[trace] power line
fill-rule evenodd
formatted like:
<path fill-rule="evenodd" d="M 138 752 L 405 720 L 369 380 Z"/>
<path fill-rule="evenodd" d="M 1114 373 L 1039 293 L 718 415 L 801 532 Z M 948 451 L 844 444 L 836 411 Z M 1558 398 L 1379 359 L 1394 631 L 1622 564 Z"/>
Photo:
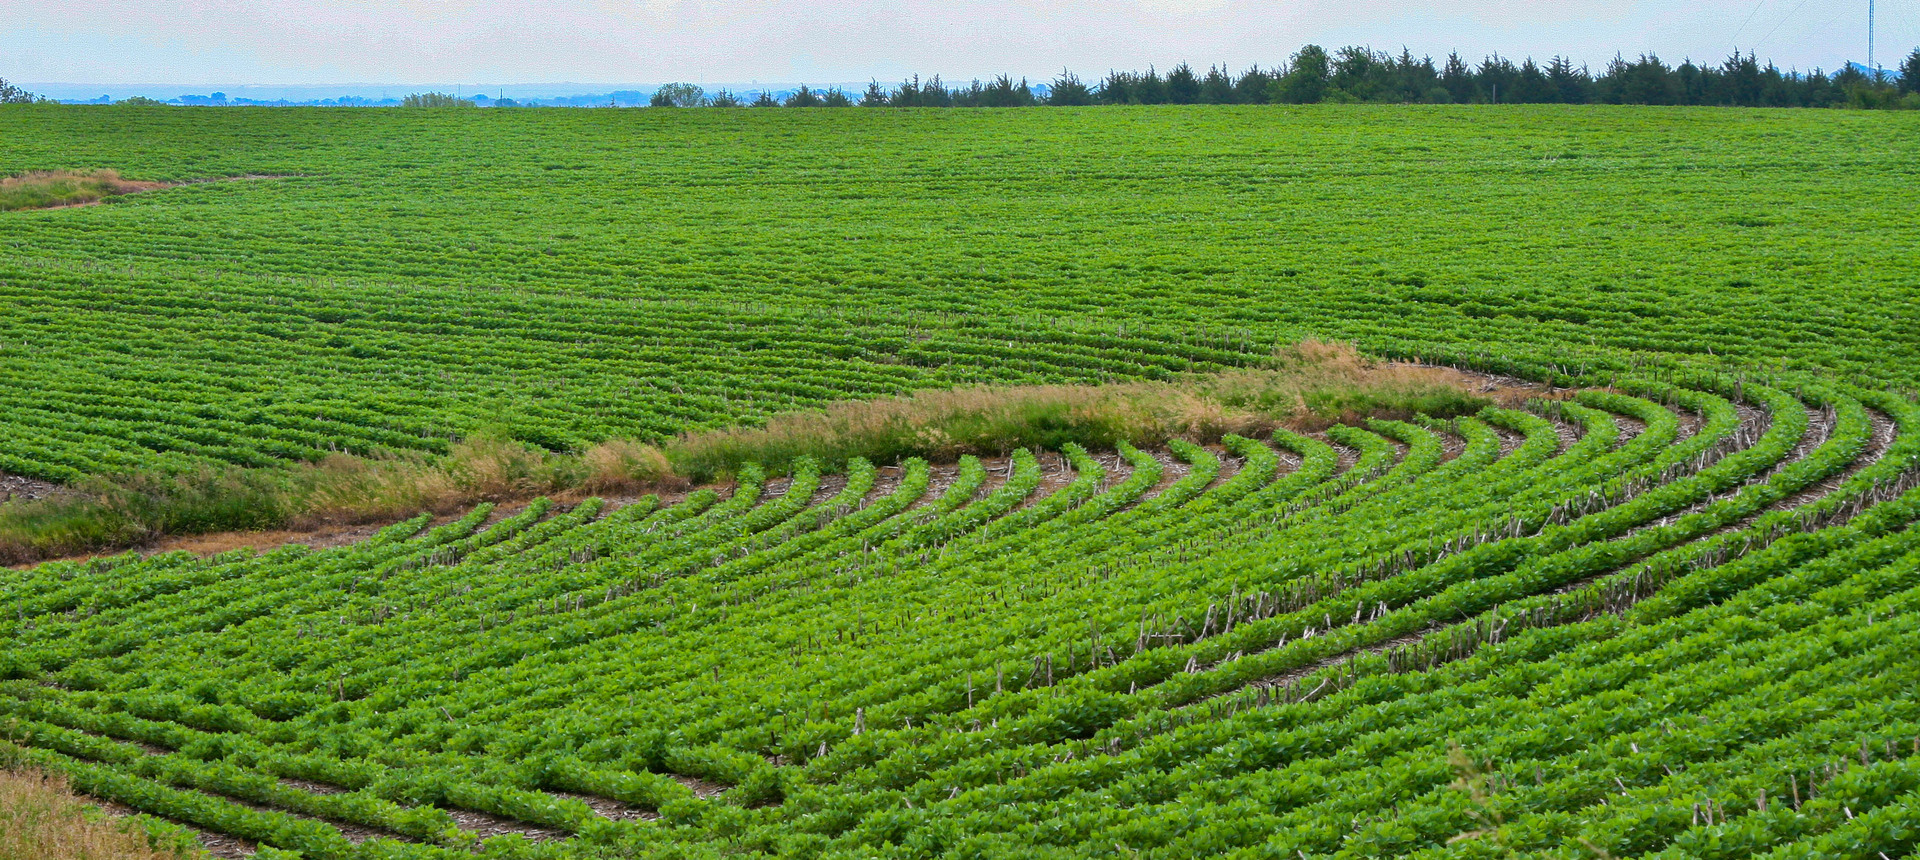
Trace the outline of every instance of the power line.
<path fill-rule="evenodd" d="M 1735 32 L 1732 40 L 1737 47 L 1738 39 L 1760 10 L 1766 4 L 1767 0 L 1759 0 L 1750 12 L 1749 16 Z"/>
<path fill-rule="evenodd" d="M 1790 13 L 1772 28 L 1755 46 L 1757 48 L 1759 45 L 1764 44 L 1777 32 L 1779 28 L 1789 21 L 1794 19 L 1795 15 L 1806 5 L 1809 0 L 1801 0 L 1801 2 L 1792 9 Z"/>

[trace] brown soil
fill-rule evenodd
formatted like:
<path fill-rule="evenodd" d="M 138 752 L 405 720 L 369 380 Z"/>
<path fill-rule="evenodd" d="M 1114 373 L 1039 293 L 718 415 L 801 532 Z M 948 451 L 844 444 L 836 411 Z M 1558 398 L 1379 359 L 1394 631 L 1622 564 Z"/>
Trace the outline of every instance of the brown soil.
<path fill-rule="evenodd" d="M 679 774 L 669 774 L 670 778 L 687 788 L 699 799 L 710 799 L 727 791 L 731 787 L 724 784 Z"/>
<path fill-rule="evenodd" d="M 560 792 L 553 792 L 554 796 L 579 801 L 587 805 L 599 816 L 610 821 L 655 820 L 660 817 L 657 813 L 628 804 L 606 798 L 589 795 Z"/>
<path fill-rule="evenodd" d="M 29 501 L 72 495 L 73 491 L 61 485 L 36 479 L 0 473 L 0 504 L 16 500 Z"/>
<path fill-rule="evenodd" d="M 475 833 L 479 840 L 509 834 L 518 834 L 533 842 L 557 841 L 571 838 L 571 834 L 567 832 L 480 812 L 450 807 L 443 807 L 444 811 L 463 829 Z"/>

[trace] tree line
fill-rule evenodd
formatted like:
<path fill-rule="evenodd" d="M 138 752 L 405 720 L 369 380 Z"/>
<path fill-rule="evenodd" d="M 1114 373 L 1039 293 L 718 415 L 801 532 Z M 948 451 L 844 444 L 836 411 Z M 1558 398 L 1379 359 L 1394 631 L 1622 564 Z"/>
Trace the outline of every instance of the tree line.
<path fill-rule="evenodd" d="M 1916 48 L 1895 71 L 1871 75 L 1850 64 L 1836 73 L 1787 71 L 1738 51 L 1717 65 L 1684 61 L 1672 66 L 1650 53 L 1631 60 L 1618 55 L 1598 73 L 1558 55 L 1543 65 L 1528 57 L 1518 63 L 1496 54 L 1471 64 L 1455 52 L 1441 62 L 1403 50 L 1397 55 L 1349 45 L 1332 52 L 1307 44 L 1282 66 L 1233 73 L 1219 65 L 1200 72 L 1184 62 L 1167 71 L 1113 72 L 1091 84 L 1069 71 L 1040 86 L 1006 76 L 950 87 L 937 75 L 923 81 L 918 75 L 890 88 L 874 81 L 860 94 L 803 86 L 783 96 L 761 91 L 749 98 L 723 89 L 711 94 L 691 83 L 669 83 L 652 93 L 652 107 L 992 107 L 1108 105 L 1382 103 L 1485 104 L 1552 103 L 1780 107 L 1920 108 L 1920 48 Z M 474 102 L 443 93 L 416 93 L 405 98 L 404 107 L 472 107 Z M 0 80 L 0 104 L 48 101 Z M 137 97 L 120 103 L 159 103 Z M 515 106 L 511 100 L 501 99 L 494 106 Z"/>
<path fill-rule="evenodd" d="M 1671 66 L 1652 53 L 1633 59 L 1618 56 L 1598 73 L 1558 55 L 1542 65 L 1530 57 L 1518 63 L 1497 54 L 1471 64 L 1455 52 L 1441 62 L 1402 50 L 1398 56 L 1352 45 L 1332 52 L 1309 44 L 1278 68 L 1255 67 L 1236 74 L 1216 65 L 1201 73 L 1184 62 L 1167 71 L 1113 72 L 1091 84 L 1069 71 L 1040 86 L 1006 76 L 949 87 L 938 75 L 924 81 L 916 76 L 889 88 L 874 80 L 862 94 L 803 86 L 782 98 L 763 91 L 750 101 L 725 89 L 709 95 L 692 83 L 667 84 L 653 95 L 655 107 L 736 106 L 776 107 L 987 107 L 1185 104 L 1269 104 L 1360 103 L 1508 104 L 1530 103 L 1804 107 L 1920 108 L 1920 47 L 1896 70 L 1876 77 L 1850 65 L 1835 73 L 1787 71 L 1738 51 L 1717 65 L 1687 61 Z"/>

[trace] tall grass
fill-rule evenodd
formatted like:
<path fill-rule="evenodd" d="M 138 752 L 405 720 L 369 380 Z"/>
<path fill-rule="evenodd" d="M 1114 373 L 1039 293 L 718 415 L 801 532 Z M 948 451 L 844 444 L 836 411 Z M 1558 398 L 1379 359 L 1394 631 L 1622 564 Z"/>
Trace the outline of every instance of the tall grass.
<path fill-rule="evenodd" d="M 116 171 L 108 169 L 80 171 L 38 171 L 0 179 L 0 211 L 53 207 L 91 203 L 109 197 L 166 187 L 165 183 L 125 180 Z"/>
<path fill-rule="evenodd" d="M 7 860 L 179 860 L 206 856 L 183 829 L 158 827 L 158 822 L 145 819 L 112 819 L 71 793 L 64 779 L 29 768 L 0 764 L 0 858 Z M 0 760 L 9 758 L 6 748 L 0 748 Z"/>
<path fill-rule="evenodd" d="M 1069 440 L 1091 447 L 1158 444 L 1174 437 L 1207 444 L 1229 434 L 1264 436 L 1279 427 L 1309 431 L 1373 417 L 1403 418 L 1422 413 L 1444 418 L 1477 411 L 1490 401 L 1471 392 L 1468 377 L 1446 368 L 1378 364 L 1341 345 L 1305 342 L 1277 356 L 1273 366 L 1170 381 L 1096 385 L 993 386 L 921 392 L 895 398 L 833 404 L 823 410 L 778 416 L 762 427 L 723 430 L 683 436 L 664 445 L 661 454 L 677 474 L 695 482 L 722 478 L 750 461 L 778 468 L 804 456 L 831 464 L 857 455 L 881 463 L 915 456 L 943 462 L 965 454 L 1003 454 L 1020 447 L 1056 447 Z"/>
<path fill-rule="evenodd" d="M 403 457 L 382 460 L 334 454 L 316 464 L 274 469 L 210 469 L 178 474 L 89 480 L 60 498 L 0 504 L 0 562 L 19 563 L 153 542 L 162 537 L 236 530 L 301 529 L 396 520 L 421 512 L 451 513 L 481 501 L 515 501 L 546 495 L 641 492 L 726 480 L 749 462 L 780 471 L 802 457 L 833 465 L 857 456 L 882 464 L 919 456 L 940 463 L 967 454 L 992 455 L 1030 447 L 1056 448 L 1069 441 L 1096 448 L 1158 445 L 1174 437 L 1207 444 L 1229 433 L 1259 437 L 1278 429 L 1313 430 L 1372 417 L 1451 416 L 1476 412 L 1490 401 L 1472 391 L 1474 379 L 1446 368 L 1377 364 L 1342 346 L 1309 342 L 1276 356 L 1272 366 L 1170 381 L 1093 385 L 980 386 L 834 404 L 823 409 L 778 416 L 762 426 L 687 434 L 657 445 L 616 438 L 575 454 L 558 454 L 497 435 L 483 434 L 464 440 L 443 458 Z"/>

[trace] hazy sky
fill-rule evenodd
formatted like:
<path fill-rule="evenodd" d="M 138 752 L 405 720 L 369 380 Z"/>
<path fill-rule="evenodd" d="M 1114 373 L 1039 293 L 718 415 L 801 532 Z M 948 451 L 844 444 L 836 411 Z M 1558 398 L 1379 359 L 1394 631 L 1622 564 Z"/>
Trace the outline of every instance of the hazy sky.
<path fill-rule="evenodd" d="M 895 80 L 915 72 L 961 80 L 1003 72 L 1045 79 L 1064 66 L 1093 78 L 1112 68 L 1224 63 L 1234 68 L 1284 61 L 1301 43 L 1354 44 L 1440 56 L 1455 48 L 1474 60 L 1489 52 L 1544 58 L 1560 52 L 1598 67 L 1617 52 L 1655 51 L 1666 59 L 1720 60 L 1737 45 L 1788 66 L 1831 68 L 1865 56 L 1866 0 L 1573 0 L 1519 3 L 1472 0 L 1438 4 L 1353 0 L 1072 0 L 1068 2 L 929 0 L 357 0 L 0 0 L 0 77 L 28 82 L 228 84 L 309 84 L 363 82 L 698 82 Z M 1920 0 L 1880 1 L 1880 62 L 1893 66 L 1920 42 Z"/>

